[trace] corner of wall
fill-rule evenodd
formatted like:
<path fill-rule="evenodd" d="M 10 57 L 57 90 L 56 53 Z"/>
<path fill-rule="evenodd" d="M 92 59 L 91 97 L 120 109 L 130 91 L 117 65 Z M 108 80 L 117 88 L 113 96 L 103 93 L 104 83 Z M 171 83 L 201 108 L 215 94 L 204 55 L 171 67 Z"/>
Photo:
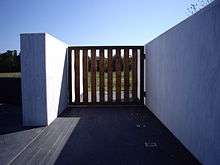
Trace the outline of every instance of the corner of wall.
<path fill-rule="evenodd" d="M 66 54 L 67 44 L 60 41 L 50 35 L 46 33 L 26 33 L 20 34 L 21 50 L 22 93 L 22 104 L 23 124 L 26 126 L 41 126 L 48 125 L 67 107 L 68 101 L 67 70 Z"/>

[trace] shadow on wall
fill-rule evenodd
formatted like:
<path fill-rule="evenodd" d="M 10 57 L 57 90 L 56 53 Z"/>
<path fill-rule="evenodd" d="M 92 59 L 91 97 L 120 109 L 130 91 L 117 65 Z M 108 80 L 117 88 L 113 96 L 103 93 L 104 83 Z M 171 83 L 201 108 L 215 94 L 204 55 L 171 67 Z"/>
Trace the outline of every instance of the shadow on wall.
<path fill-rule="evenodd" d="M 67 48 L 65 58 L 63 71 L 62 78 L 62 82 L 60 90 L 59 102 L 58 109 L 58 115 L 64 110 L 63 108 L 68 106 L 68 96 L 69 98 L 68 94 L 69 96 L 68 87 L 68 52 L 67 54 L 68 49 Z"/>

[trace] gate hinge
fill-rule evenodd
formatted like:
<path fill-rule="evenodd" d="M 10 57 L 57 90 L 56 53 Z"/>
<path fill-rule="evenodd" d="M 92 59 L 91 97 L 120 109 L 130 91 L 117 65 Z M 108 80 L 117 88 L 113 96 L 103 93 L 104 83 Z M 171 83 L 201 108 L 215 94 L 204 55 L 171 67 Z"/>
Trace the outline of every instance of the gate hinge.
<path fill-rule="evenodd" d="M 146 91 L 144 91 L 143 96 L 146 97 Z"/>
<path fill-rule="evenodd" d="M 145 60 L 146 58 L 146 53 L 143 54 L 144 58 Z"/>

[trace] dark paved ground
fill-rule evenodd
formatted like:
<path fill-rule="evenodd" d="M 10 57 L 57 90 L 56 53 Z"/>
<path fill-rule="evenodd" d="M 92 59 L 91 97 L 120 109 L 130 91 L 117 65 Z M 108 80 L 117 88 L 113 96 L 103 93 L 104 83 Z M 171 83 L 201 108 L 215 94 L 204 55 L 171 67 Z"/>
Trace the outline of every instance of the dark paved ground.
<path fill-rule="evenodd" d="M 129 107 L 124 108 L 76 108 L 67 110 L 48 127 L 44 128 L 27 129 L 32 131 L 31 137 L 35 137 L 24 149 L 13 158 L 12 164 L 54 164 L 58 165 L 62 164 L 87 165 L 140 165 L 144 164 L 151 165 L 162 165 L 166 164 L 171 165 L 182 165 L 199 164 L 197 161 L 181 144 L 148 110 L 142 107 Z M 6 159 L 2 157 L 3 150 L 1 147 L 0 154 L 1 154 L 0 161 Z M 14 142 L 8 143 L 8 145 L 16 145 L 13 143 L 19 143 L 19 140 Z M 26 130 L 19 130 L 10 132 L 18 133 L 25 131 Z M 34 132 L 33 130 L 41 131 L 41 133 Z M 2 136 L 10 134 L 9 131 Z M 3 157 L 7 157 L 6 153 Z"/>
<path fill-rule="evenodd" d="M 43 129 L 43 127 L 34 128 L 32 127 L 23 127 L 22 124 L 22 115 L 20 106 L 10 105 L 0 103 L 0 165 L 3 165 L 8 163 L 14 159 L 34 138 L 40 134 L 40 133 Z"/>
<path fill-rule="evenodd" d="M 88 91 L 88 102 L 92 102 L 92 96 L 91 91 Z M 112 100 L 115 101 L 116 101 L 116 92 L 114 89 L 112 92 Z M 96 101 L 99 102 L 100 102 L 100 93 L 98 90 L 96 93 Z M 104 96 L 104 100 L 107 101 L 108 101 L 108 93 L 109 92 L 105 91 Z M 124 92 L 122 89 L 121 94 L 121 100 L 123 103 L 124 97 Z M 131 101 L 133 99 L 131 99 L 132 97 L 132 92 L 130 89 L 129 93 L 129 97 Z M 83 94 L 81 94 L 80 97 L 80 102 L 83 102 Z M 73 101 L 74 103 L 74 100 Z"/>

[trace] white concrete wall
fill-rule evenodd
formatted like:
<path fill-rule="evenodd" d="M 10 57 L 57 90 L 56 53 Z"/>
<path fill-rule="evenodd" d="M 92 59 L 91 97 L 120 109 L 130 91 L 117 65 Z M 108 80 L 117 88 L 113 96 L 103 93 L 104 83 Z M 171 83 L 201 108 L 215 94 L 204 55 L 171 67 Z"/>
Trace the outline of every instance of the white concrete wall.
<path fill-rule="evenodd" d="M 215 2 L 160 36 L 144 46 L 147 54 L 146 61 L 146 76 L 145 87 L 147 92 L 146 103 L 149 108 L 167 127 L 199 160 L 203 164 L 212 165 L 216 165 L 220 163 L 220 0 Z"/>
<path fill-rule="evenodd" d="M 33 34 L 21 34 L 21 61 L 22 83 L 22 99 L 23 121 L 24 126 L 37 126 L 48 125 L 67 107 L 68 103 L 68 97 L 67 64 L 67 45 L 46 33 L 37 33 Z"/>
<path fill-rule="evenodd" d="M 68 84 L 67 63 L 67 49 L 68 45 L 58 40 L 52 36 L 48 34 L 45 34 L 46 41 L 45 44 L 46 70 L 46 87 L 47 100 L 48 124 L 49 124 L 56 118 L 58 114 L 64 110 L 67 107 L 68 103 Z"/>

